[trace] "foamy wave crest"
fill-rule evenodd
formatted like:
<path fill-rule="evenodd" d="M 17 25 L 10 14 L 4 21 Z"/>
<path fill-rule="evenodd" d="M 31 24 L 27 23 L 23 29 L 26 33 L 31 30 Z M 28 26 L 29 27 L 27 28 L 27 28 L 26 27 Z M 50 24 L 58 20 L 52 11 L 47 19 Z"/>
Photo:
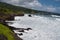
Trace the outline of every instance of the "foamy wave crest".
<path fill-rule="evenodd" d="M 25 34 L 24 32 L 22 36 L 17 35 L 20 37 L 24 39 L 22 40 L 60 40 L 59 36 L 60 38 L 60 30 L 59 32 L 60 28 L 60 20 L 57 19 L 59 18 L 53 18 L 53 15 L 52 17 L 48 17 L 40 16 L 32 15 L 32 17 L 28 17 L 28 14 L 26 14 L 26 15 L 22 17 L 17 17 L 19 16 L 15 17 L 15 22 L 9 26 L 13 26 L 17 28 L 32 28 L 32 30 L 28 31 L 27 30 Z M 55 15 L 54 17 L 56 17 Z M 16 20 L 17 20 L 17 21 L 16 22 Z M 18 22 L 18 20 L 19 20 L 19 21 Z"/>

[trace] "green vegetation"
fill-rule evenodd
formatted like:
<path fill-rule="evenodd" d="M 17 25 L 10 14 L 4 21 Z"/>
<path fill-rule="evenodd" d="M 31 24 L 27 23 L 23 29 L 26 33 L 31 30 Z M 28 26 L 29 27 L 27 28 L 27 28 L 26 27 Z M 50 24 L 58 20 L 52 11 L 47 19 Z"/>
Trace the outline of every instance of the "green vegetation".
<path fill-rule="evenodd" d="M 33 10 L 34 9 L 24 8 L 24 7 L 14 6 L 15 5 L 7 4 L 7 3 L 0 2 L 0 23 L 2 22 L 2 20 L 6 20 L 6 19 L 10 18 L 11 15 L 13 14 L 14 15 L 14 14 L 29 13 L 31 14 L 31 13 L 34 14 L 37 13 L 38 14 L 38 13 L 42 15 L 44 14 L 44 15 L 51 15 L 51 14 L 54 14 L 54 15 L 58 13 L 46 12 L 46 11 L 38 11 L 38 10 Z M 2 24 L 0 24 L 0 34 L 2 34 L 8 38 L 8 40 L 14 40 L 13 32 L 7 27 L 5 25 Z M 1 19 L 3 19 L 1 20 Z M 60 14 L 59 15 L 60 15 Z"/>
<path fill-rule="evenodd" d="M 31 13 L 36 12 L 38 11 L 34 10 L 22 7 L 16 6 L 9 4 L 1 2 L 0 3 L 0 12 L 7 14 L 13 14 L 18 13 L 16 14 L 21 13 Z"/>
<path fill-rule="evenodd" d="M 13 32 L 8 28 L 5 26 L 1 24 L 0 25 L 0 34 L 2 34 L 6 37 L 7 37 L 8 40 L 14 40 Z"/>
<path fill-rule="evenodd" d="M 0 2 L 0 13 L 9 14 L 14 14 L 27 13 L 31 13 L 29 14 L 33 13 L 34 15 L 34 13 L 45 14 L 50 14 L 48 15 L 52 14 L 56 14 L 56 13 L 43 11 L 31 9 L 22 7 L 9 4 L 8 3 Z"/>

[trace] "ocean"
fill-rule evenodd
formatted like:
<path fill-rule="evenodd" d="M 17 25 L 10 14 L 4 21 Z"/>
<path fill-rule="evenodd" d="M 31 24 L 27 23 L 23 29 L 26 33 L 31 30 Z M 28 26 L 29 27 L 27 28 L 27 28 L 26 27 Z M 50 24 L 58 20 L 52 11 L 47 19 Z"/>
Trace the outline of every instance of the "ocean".
<path fill-rule="evenodd" d="M 24 33 L 22 34 L 24 35 L 20 36 L 17 34 L 18 36 L 24 40 L 60 40 L 60 16 L 56 15 L 36 15 L 30 14 L 32 16 L 32 17 L 27 16 L 30 15 L 28 14 L 25 14 L 25 16 L 16 16 L 14 21 L 6 21 L 8 22 L 12 22 L 12 24 L 10 23 L 7 24 L 10 26 L 12 26 L 18 28 L 32 28 L 32 30 L 26 31 L 25 29 L 25 32 L 18 32 L 18 30 L 14 30 L 15 33 Z"/>

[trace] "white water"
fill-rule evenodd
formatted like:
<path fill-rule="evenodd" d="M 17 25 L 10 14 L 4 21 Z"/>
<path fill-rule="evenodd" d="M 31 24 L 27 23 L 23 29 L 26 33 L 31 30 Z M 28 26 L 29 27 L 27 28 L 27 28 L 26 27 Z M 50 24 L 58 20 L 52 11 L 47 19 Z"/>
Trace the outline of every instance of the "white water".
<path fill-rule="evenodd" d="M 22 17 L 17 17 L 19 16 L 15 17 L 15 21 L 13 21 L 13 24 L 8 24 L 11 26 L 13 26 L 17 28 L 32 28 L 32 30 L 28 31 L 26 31 L 25 34 L 24 32 L 22 36 L 17 35 L 22 38 L 24 39 L 22 40 L 60 40 L 60 19 L 58 18 L 53 17 L 55 16 L 49 17 L 40 16 L 32 15 L 32 17 L 28 17 L 27 15 L 29 14 L 26 14 L 26 15 Z M 20 33 L 16 31 L 14 31 L 17 33 Z M 11 22 L 11 21 L 10 20 L 10 22 Z"/>

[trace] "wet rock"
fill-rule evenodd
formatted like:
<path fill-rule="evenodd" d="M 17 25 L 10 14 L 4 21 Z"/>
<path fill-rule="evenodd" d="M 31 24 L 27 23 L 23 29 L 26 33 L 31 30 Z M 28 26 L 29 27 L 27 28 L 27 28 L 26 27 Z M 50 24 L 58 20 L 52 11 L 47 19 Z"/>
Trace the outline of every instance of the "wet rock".
<path fill-rule="evenodd" d="M 24 16 L 24 14 L 22 13 L 20 14 L 14 14 L 14 16 Z"/>
<path fill-rule="evenodd" d="M 19 16 L 24 16 L 24 14 L 19 14 Z"/>
<path fill-rule="evenodd" d="M 24 35 L 21 33 L 19 34 L 18 35 L 22 36 L 20 35 Z"/>
<path fill-rule="evenodd" d="M 6 18 L 6 20 L 10 20 L 10 21 L 14 20 L 14 16 L 9 16 L 11 17 Z"/>
<path fill-rule="evenodd" d="M 24 32 L 24 29 L 20 29 L 19 32 Z"/>
<path fill-rule="evenodd" d="M 28 31 L 33 29 L 30 28 L 26 28 L 28 29 L 22 28 L 21 29 L 20 27 L 19 32 L 26 32 L 23 30 L 27 30 Z"/>
<path fill-rule="evenodd" d="M 24 40 L 16 35 L 18 34 L 14 34 L 15 40 Z"/>
<path fill-rule="evenodd" d="M 28 31 L 33 29 L 30 28 L 26 28 L 28 29 L 24 29 Z"/>
<path fill-rule="evenodd" d="M 31 17 L 33 16 L 29 15 L 27 16 Z"/>
<path fill-rule="evenodd" d="M 7 38 L 5 36 L 0 34 L 0 40 L 7 40 Z"/>

